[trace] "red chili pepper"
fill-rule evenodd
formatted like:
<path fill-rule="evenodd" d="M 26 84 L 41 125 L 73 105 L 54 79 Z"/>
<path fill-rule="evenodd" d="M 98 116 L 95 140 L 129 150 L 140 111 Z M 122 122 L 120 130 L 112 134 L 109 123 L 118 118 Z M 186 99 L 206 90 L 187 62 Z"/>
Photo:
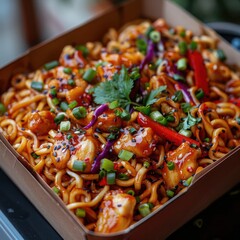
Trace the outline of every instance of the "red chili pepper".
<path fill-rule="evenodd" d="M 148 127 L 152 128 L 153 131 L 160 136 L 168 140 L 173 143 L 177 146 L 179 146 L 185 141 L 189 142 L 190 144 L 194 144 L 200 147 L 200 143 L 188 137 L 182 135 L 160 124 L 154 121 L 150 118 L 146 116 L 139 112 L 138 114 L 138 118 L 137 119 L 140 126 L 144 127 Z"/>
<path fill-rule="evenodd" d="M 99 185 L 99 186 L 103 186 L 107 185 L 107 179 L 108 178 L 104 177 L 100 180 Z"/>
<path fill-rule="evenodd" d="M 230 98 L 228 102 L 232 103 L 239 107 L 240 107 L 240 97 L 239 99 L 233 98 L 231 98 L 231 100 Z"/>
<path fill-rule="evenodd" d="M 205 66 L 203 58 L 200 52 L 195 50 L 193 51 L 188 51 L 188 53 L 189 63 L 193 70 L 194 70 L 195 84 L 197 87 L 202 89 L 206 95 L 209 95 L 209 91 L 207 71 Z"/>

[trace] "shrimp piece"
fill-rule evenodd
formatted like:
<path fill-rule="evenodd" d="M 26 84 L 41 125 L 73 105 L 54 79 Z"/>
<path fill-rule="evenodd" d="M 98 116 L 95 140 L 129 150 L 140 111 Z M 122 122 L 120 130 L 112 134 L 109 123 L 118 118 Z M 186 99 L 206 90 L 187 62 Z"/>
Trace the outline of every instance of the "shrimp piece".
<path fill-rule="evenodd" d="M 120 190 L 115 190 L 117 191 L 111 191 L 105 195 L 105 196 L 101 204 L 98 216 L 98 220 L 96 224 L 95 232 L 106 233 L 110 233 L 120 231 L 125 229 L 131 225 L 133 217 L 133 213 L 136 203 L 136 198 L 128 194 L 124 193 Z"/>
<path fill-rule="evenodd" d="M 71 156 L 69 162 L 67 163 L 68 169 L 69 167 L 72 171 L 76 171 L 77 170 L 73 168 L 73 165 L 74 161 L 82 161 L 84 162 L 86 167 L 85 168 L 82 172 L 87 173 L 91 171 L 92 165 L 96 156 L 100 153 L 101 149 L 100 144 L 100 142 L 99 142 L 91 136 L 86 136 L 80 141 L 78 145 L 75 146 L 76 151 L 71 153 Z"/>
<path fill-rule="evenodd" d="M 57 125 L 55 124 L 54 119 L 55 118 L 54 114 L 49 111 L 42 111 L 38 112 L 33 112 L 28 120 L 28 128 L 34 133 L 38 135 L 43 135 L 47 134 L 50 130 L 55 129 L 55 130 L 57 129 Z"/>
<path fill-rule="evenodd" d="M 118 154 L 122 149 L 130 151 L 136 155 L 138 157 L 146 157 L 152 154 L 153 151 L 155 147 L 155 143 L 153 130 L 150 128 L 140 128 L 137 132 L 136 134 L 132 134 L 129 132 L 129 128 L 125 128 L 124 131 L 117 142 L 114 145 L 114 151 Z"/>
<path fill-rule="evenodd" d="M 192 176 L 195 172 L 198 166 L 197 159 L 200 155 L 201 152 L 200 149 L 196 149 L 190 146 L 188 142 L 183 142 L 176 150 L 168 152 L 167 155 L 167 162 L 173 162 L 174 166 L 173 171 L 169 169 L 166 162 L 165 161 L 163 167 L 162 171 L 162 175 L 166 185 L 167 185 L 167 188 L 172 189 L 176 187 L 179 183 L 181 180 L 185 180 Z"/>

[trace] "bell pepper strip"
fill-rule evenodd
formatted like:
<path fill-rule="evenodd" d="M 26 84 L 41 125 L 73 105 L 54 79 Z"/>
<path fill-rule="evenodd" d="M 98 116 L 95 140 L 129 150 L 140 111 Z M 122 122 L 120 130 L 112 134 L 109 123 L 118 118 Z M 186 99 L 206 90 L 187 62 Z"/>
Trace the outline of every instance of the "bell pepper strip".
<path fill-rule="evenodd" d="M 240 107 L 240 98 L 236 99 L 238 98 L 231 98 L 227 101 L 230 103 L 232 103 L 239 107 Z"/>
<path fill-rule="evenodd" d="M 189 63 L 192 69 L 194 70 L 195 84 L 197 87 L 202 89 L 206 95 L 210 95 L 209 94 L 208 77 L 206 68 L 204 62 L 203 58 L 200 52 L 196 50 L 192 51 L 190 50 L 189 49 L 188 54 Z"/>
<path fill-rule="evenodd" d="M 137 120 L 139 125 L 143 127 L 150 127 L 155 133 L 173 143 L 177 146 L 179 146 L 185 141 L 189 142 L 190 144 L 194 144 L 199 147 L 200 147 L 200 143 L 188 137 L 182 135 L 160 124 L 154 121 L 150 118 L 139 112 L 138 115 Z"/>
<path fill-rule="evenodd" d="M 107 180 L 106 176 L 102 178 L 99 183 L 99 186 L 103 186 L 107 185 Z"/>

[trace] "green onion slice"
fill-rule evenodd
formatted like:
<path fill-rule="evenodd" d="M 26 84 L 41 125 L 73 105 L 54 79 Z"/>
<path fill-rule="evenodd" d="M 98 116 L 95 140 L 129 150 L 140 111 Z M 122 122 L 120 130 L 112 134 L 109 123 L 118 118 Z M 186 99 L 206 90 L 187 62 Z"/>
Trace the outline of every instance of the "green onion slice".
<path fill-rule="evenodd" d="M 115 184 L 116 177 L 116 173 L 114 172 L 111 172 L 107 173 L 107 177 L 106 175 L 107 179 L 107 183 L 108 185 L 112 185 Z"/>
<path fill-rule="evenodd" d="M 174 162 L 170 161 L 168 161 L 167 164 L 167 166 L 169 170 L 173 170 L 175 167 L 175 166 Z"/>
<path fill-rule="evenodd" d="M 66 102 L 62 102 L 60 103 L 60 107 L 64 112 L 68 111 L 66 110 L 69 109 L 68 103 Z"/>
<path fill-rule="evenodd" d="M 180 41 L 178 45 L 180 53 L 181 55 L 185 55 L 187 51 L 187 43 L 184 41 L 181 42 Z"/>
<path fill-rule="evenodd" d="M 110 171 L 114 170 L 114 163 L 110 160 L 106 158 L 103 158 L 101 161 L 100 169 L 103 170 L 105 170 L 109 172 Z"/>
<path fill-rule="evenodd" d="M 59 113 L 54 119 L 54 122 L 57 124 L 59 124 L 64 120 L 65 116 L 63 113 Z"/>
<path fill-rule="evenodd" d="M 182 71 L 186 70 L 187 66 L 187 59 L 186 58 L 182 58 L 178 60 L 177 63 L 177 69 Z"/>
<path fill-rule="evenodd" d="M 87 111 L 85 107 L 81 106 L 79 107 L 77 107 L 72 110 L 72 112 L 75 118 L 78 119 L 85 118 L 87 115 Z"/>
<path fill-rule="evenodd" d="M 62 132 L 66 131 L 69 131 L 71 127 L 71 125 L 70 121 L 62 121 L 60 124 L 60 131 L 64 131 Z"/>
<path fill-rule="evenodd" d="M 4 115 L 4 114 L 7 110 L 7 108 L 3 105 L 5 104 L 0 103 L 0 116 Z"/>
<path fill-rule="evenodd" d="M 81 208 L 77 208 L 75 212 L 76 216 L 82 218 L 84 218 L 86 215 L 86 211 L 85 210 Z"/>
<path fill-rule="evenodd" d="M 57 61 L 51 61 L 53 62 L 46 63 L 44 66 L 45 70 L 47 70 L 47 71 L 52 69 L 58 66 L 59 64 L 59 62 Z"/>
<path fill-rule="evenodd" d="M 86 167 L 86 163 L 84 161 L 78 160 L 74 160 L 72 167 L 74 169 L 72 170 L 81 171 L 83 172 L 84 171 Z"/>
<path fill-rule="evenodd" d="M 166 190 L 166 193 L 168 197 L 172 198 L 174 195 L 175 194 L 174 191 L 170 190 Z"/>
<path fill-rule="evenodd" d="M 69 109 L 70 108 L 71 109 L 75 108 L 78 104 L 79 103 L 75 100 L 71 102 L 68 104 Z"/>
<path fill-rule="evenodd" d="M 43 89 L 43 82 L 33 81 L 31 83 L 31 88 L 37 91 L 41 92 Z"/>
<path fill-rule="evenodd" d="M 96 70 L 89 68 L 91 69 L 88 69 L 84 72 L 83 77 L 82 77 L 85 81 L 90 82 L 93 80 L 97 73 Z"/>
<path fill-rule="evenodd" d="M 64 68 L 63 71 L 65 74 L 71 74 L 72 73 L 72 69 L 70 68 Z"/>
<path fill-rule="evenodd" d="M 154 30 L 154 31 L 151 32 L 149 36 L 151 40 L 155 43 L 159 42 L 161 38 L 161 36 L 159 32 Z"/>
<path fill-rule="evenodd" d="M 145 204 L 141 204 L 138 208 L 139 212 L 140 213 L 142 217 L 144 217 L 150 214 L 151 212 L 150 208 L 148 204 L 149 203 L 143 203 Z"/>
<path fill-rule="evenodd" d="M 122 149 L 119 153 L 118 156 L 119 158 L 125 161 L 129 161 L 134 155 L 135 154 L 127 150 Z"/>

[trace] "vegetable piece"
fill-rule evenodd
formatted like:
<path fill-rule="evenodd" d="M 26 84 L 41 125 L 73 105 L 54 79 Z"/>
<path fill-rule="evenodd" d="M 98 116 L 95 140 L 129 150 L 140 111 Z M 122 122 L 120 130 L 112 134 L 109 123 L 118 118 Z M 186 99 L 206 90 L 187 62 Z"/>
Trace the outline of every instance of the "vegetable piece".
<path fill-rule="evenodd" d="M 0 116 L 4 115 L 4 114 L 7 110 L 7 108 L 3 105 L 5 104 L 0 103 Z"/>
<path fill-rule="evenodd" d="M 118 157 L 123 160 L 128 161 L 134 156 L 134 153 L 131 152 L 123 149 L 119 152 Z"/>
<path fill-rule="evenodd" d="M 104 170 L 108 172 L 113 171 L 114 169 L 114 163 L 110 160 L 106 158 L 103 158 L 101 161 L 100 169 L 103 170 Z"/>
<path fill-rule="evenodd" d="M 82 45 L 77 45 L 75 48 L 80 51 L 81 51 L 83 56 L 86 58 L 88 56 L 89 52 L 88 48 L 86 46 Z"/>
<path fill-rule="evenodd" d="M 190 50 L 194 51 L 195 50 L 197 49 L 197 43 L 194 41 L 192 41 L 189 46 Z"/>
<path fill-rule="evenodd" d="M 60 103 L 59 99 L 55 97 L 55 98 L 52 99 L 52 102 L 55 106 L 59 104 Z"/>
<path fill-rule="evenodd" d="M 110 81 L 101 82 L 94 90 L 94 95 L 93 93 L 95 103 L 99 104 L 103 104 L 110 103 L 114 101 L 118 101 L 119 105 L 120 106 L 124 108 L 131 103 L 130 94 L 134 84 L 134 82 L 129 76 L 126 67 L 123 66 L 121 70 L 120 69 L 120 74 L 116 73 L 114 75 L 112 80 Z"/>
<path fill-rule="evenodd" d="M 183 181 L 183 185 L 186 187 L 188 187 L 191 183 L 193 179 L 193 176 L 189 177 L 188 179 L 184 180 Z"/>
<path fill-rule="evenodd" d="M 75 85 L 75 81 L 72 79 L 68 79 L 68 83 L 67 81 L 68 85 L 73 86 Z"/>
<path fill-rule="evenodd" d="M 71 109 L 75 108 L 78 104 L 79 103 L 75 100 L 71 102 L 68 104 L 69 109 L 70 108 Z"/>
<path fill-rule="evenodd" d="M 77 208 L 75 212 L 76 216 L 82 218 L 84 218 L 86 215 L 86 211 L 85 210 L 81 208 Z"/>
<path fill-rule="evenodd" d="M 209 95 L 209 91 L 207 71 L 205 66 L 203 58 L 200 52 L 198 51 L 188 51 L 188 53 L 189 61 L 190 65 L 194 71 L 195 83 L 195 84 L 197 87 L 202 89 L 206 95 Z"/>
<path fill-rule="evenodd" d="M 59 64 L 59 62 L 55 60 L 56 61 L 53 61 L 49 62 L 44 65 L 44 69 L 47 70 L 47 71 L 52 69 L 58 66 Z"/>
<path fill-rule="evenodd" d="M 115 108 L 119 107 L 118 101 L 116 100 L 114 101 L 109 104 L 109 108 L 111 109 L 115 109 Z"/>
<path fill-rule="evenodd" d="M 170 170 L 174 170 L 175 166 L 175 165 L 173 161 L 168 161 L 167 164 L 168 169 Z"/>
<path fill-rule="evenodd" d="M 147 106 L 151 105 L 157 101 L 157 99 L 158 101 L 157 96 L 163 92 L 168 88 L 166 87 L 168 86 L 164 85 L 159 87 L 158 88 L 151 91 L 146 101 L 145 105 Z"/>
<path fill-rule="evenodd" d="M 127 174 L 123 173 L 119 173 L 117 177 L 118 179 L 123 180 L 128 180 L 129 178 L 129 176 Z"/>
<path fill-rule="evenodd" d="M 149 106 L 134 106 L 134 109 L 140 112 L 141 112 L 146 115 L 149 115 L 151 111 L 151 107 Z"/>
<path fill-rule="evenodd" d="M 33 81 L 31 83 L 31 88 L 37 91 L 41 92 L 43 89 L 43 82 Z"/>
<path fill-rule="evenodd" d="M 68 103 L 66 102 L 62 102 L 60 103 L 60 107 L 65 113 L 67 109 L 69 109 Z"/>
<path fill-rule="evenodd" d="M 145 168 L 149 168 L 150 167 L 150 163 L 146 161 L 143 163 L 143 165 Z"/>
<path fill-rule="evenodd" d="M 70 68 L 64 68 L 63 71 L 65 74 L 71 74 L 72 73 L 72 69 Z"/>
<path fill-rule="evenodd" d="M 60 121 L 64 121 L 62 120 L 66 117 L 65 116 L 63 113 L 59 113 L 54 119 L 54 121 L 56 124 L 60 124 L 62 122 Z"/>
<path fill-rule="evenodd" d="M 187 43 L 184 41 L 181 42 L 180 41 L 178 45 L 180 53 L 181 55 L 185 55 L 187 52 Z"/>
<path fill-rule="evenodd" d="M 91 120 L 89 124 L 84 127 L 84 129 L 88 129 L 94 125 L 94 124 L 97 120 L 97 119 L 101 114 L 109 109 L 108 104 L 104 103 L 106 104 L 103 104 L 97 108 L 96 109 L 93 114 L 92 120 Z"/>
<path fill-rule="evenodd" d="M 39 159 L 37 158 L 41 157 L 34 152 L 32 152 L 31 155 L 34 159 Z"/>
<path fill-rule="evenodd" d="M 149 205 L 146 203 L 141 204 L 138 208 L 139 212 L 140 213 L 142 217 L 144 217 L 150 214 L 151 212 Z"/>
<path fill-rule="evenodd" d="M 174 191 L 170 190 L 166 190 L 166 193 L 168 197 L 172 198 L 174 195 L 175 194 Z"/>
<path fill-rule="evenodd" d="M 154 45 L 153 41 L 149 40 L 148 42 L 148 46 L 146 55 L 144 59 L 142 61 L 139 68 L 140 72 L 142 71 L 145 65 L 151 62 L 154 56 Z"/>
<path fill-rule="evenodd" d="M 177 90 L 179 91 L 176 91 L 174 95 L 172 96 L 172 100 L 175 102 L 181 102 L 183 98 L 183 94 L 181 90 Z"/>
<path fill-rule="evenodd" d="M 128 190 L 127 193 L 128 194 L 134 196 L 135 194 L 136 193 L 132 190 Z"/>
<path fill-rule="evenodd" d="M 150 113 L 150 118 L 151 118 L 155 121 L 163 125 L 167 125 L 167 123 L 168 123 L 166 118 L 158 111 L 154 111 Z"/>
<path fill-rule="evenodd" d="M 84 72 L 84 73 L 82 77 L 85 81 L 90 82 L 93 80 L 96 75 L 97 71 L 96 73 L 96 70 L 90 68 L 88 69 Z"/>
<path fill-rule="evenodd" d="M 116 173 L 114 172 L 111 172 L 107 173 L 107 177 L 106 175 L 107 179 L 107 183 L 108 185 L 112 185 L 115 184 L 116 177 Z"/>
<path fill-rule="evenodd" d="M 86 163 L 83 161 L 78 160 L 74 160 L 72 167 L 74 169 L 72 170 L 81 171 L 83 172 L 84 171 L 86 167 Z"/>
<path fill-rule="evenodd" d="M 182 142 L 186 141 L 190 143 L 191 144 L 195 144 L 199 147 L 200 147 L 200 143 L 190 138 L 184 136 L 166 127 L 161 125 L 154 121 L 150 118 L 146 116 L 141 113 L 138 113 L 138 117 L 137 120 L 140 126 L 145 127 L 150 127 L 155 133 L 171 142 L 173 142 L 176 146 L 180 146 Z"/>
<path fill-rule="evenodd" d="M 62 132 L 66 131 L 69 131 L 71 127 L 71 125 L 70 121 L 62 121 L 60 124 L 60 131 L 64 131 Z"/>
<path fill-rule="evenodd" d="M 181 82 L 177 82 L 175 85 L 175 89 L 177 90 L 181 90 L 183 94 L 184 100 L 187 102 L 185 103 L 189 103 L 193 104 L 193 100 L 188 90 L 188 86 L 185 84 Z"/>
<path fill-rule="evenodd" d="M 103 150 L 96 158 L 92 166 L 91 172 L 93 173 L 97 173 L 99 171 L 100 167 L 101 159 L 105 158 L 108 153 L 112 147 L 115 141 L 116 140 L 108 140 Z"/>
<path fill-rule="evenodd" d="M 191 137 L 192 136 L 192 132 L 189 130 L 182 129 L 179 131 L 179 135 L 180 134 L 187 137 Z"/>
<path fill-rule="evenodd" d="M 87 111 L 85 107 L 81 106 L 79 107 L 77 107 L 72 110 L 72 112 L 75 118 L 78 119 L 85 118 L 87 114 Z"/>
<path fill-rule="evenodd" d="M 200 99 L 204 98 L 204 93 L 202 89 L 198 89 L 196 92 L 196 97 L 198 100 L 202 100 Z"/>
<path fill-rule="evenodd" d="M 137 48 L 141 53 L 146 54 L 147 48 L 147 42 L 143 39 L 139 38 L 136 40 L 136 44 Z"/>
<path fill-rule="evenodd" d="M 52 189 L 57 195 L 60 191 L 55 185 Z"/>
<path fill-rule="evenodd" d="M 187 66 L 187 59 L 186 58 L 182 58 L 178 60 L 177 63 L 177 69 L 182 71 L 186 70 Z"/>
<path fill-rule="evenodd" d="M 226 60 L 226 56 L 223 50 L 221 49 L 217 49 L 216 52 L 217 58 L 221 61 L 225 61 Z"/>
<path fill-rule="evenodd" d="M 150 39 L 155 43 L 159 42 L 161 38 L 161 36 L 159 32 L 157 31 L 151 31 L 149 35 Z"/>
<path fill-rule="evenodd" d="M 182 128 L 185 130 L 188 130 L 189 129 L 193 126 L 201 122 L 202 119 L 200 118 L 196 118 L 192 116 L 190 112 L 189 112 L 187 117 L 185 119 L 184 117 L 183 126 Z"/>

